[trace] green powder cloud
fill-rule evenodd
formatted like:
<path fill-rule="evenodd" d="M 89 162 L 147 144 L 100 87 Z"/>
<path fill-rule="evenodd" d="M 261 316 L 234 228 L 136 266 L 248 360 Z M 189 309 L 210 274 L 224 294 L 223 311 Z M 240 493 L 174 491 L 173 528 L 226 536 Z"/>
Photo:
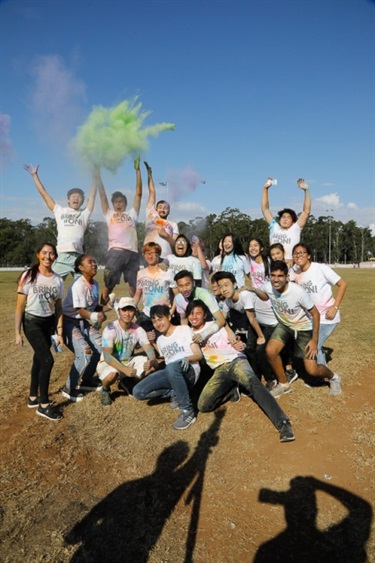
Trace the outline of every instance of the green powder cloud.
<path fill-rule="evenodd" d="M 79 127 L 77 134 L 73 141 L 73 148 L 87 164 L 96 165 L 109 170 L 115 172 L 129 154 L 133 154 L 147 150 L 149 146 L 148 136 L 157 137 L 162 131 L 175 129 L 175 125 L 171 123 L 162 123 L 142 128 L 144 120 L 149 116 L 151 112 L 142 110 L 142 103 L 137 101 L 137 97 L 132 100 L 125 100 L 115 107 L 106 108 L 102 106 L 95 106 L 84 124 Z"/>

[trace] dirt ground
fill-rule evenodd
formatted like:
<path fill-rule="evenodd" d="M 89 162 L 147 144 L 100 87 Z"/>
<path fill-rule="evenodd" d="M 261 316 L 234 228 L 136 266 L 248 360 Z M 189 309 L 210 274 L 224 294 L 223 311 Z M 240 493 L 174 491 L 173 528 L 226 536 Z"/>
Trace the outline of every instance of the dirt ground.
<path fill-rule="evenodd" d="M 14 279 L 0 275 L 2 310 L 6 312 L 1 327 L 2 364 L 0 425 L 1 429 L 0 459 L 2 480 L 0 494 L 1 543 L 0 562 L 141 562 L 174 563 L 195 561 L 204 563 L 255 562 L 375 562 L 373 519 L 374 490 L 374 371 L 373 340 L 363 346 L 360 364 L 354 341 L 359 338 L 364 325 L 354 316 L 346 320 L 328 342 L 332 349 L 332 365 L 343 377 L 343 394 L 330 398 L 327 385 L 308 389 L 301 378 L 293 384 L 293 392 L 280 398 L 280 404 L 292 420 L 296 436 L 295 442 L 281 444 L 276 431 L 257 405 L 243 395 L 240 404 L 229 403 L 214 413 L 199 415 L 195 424 L 181 433 L 170 428 L 177 415 L 164 403 L 140 403 L 116 390 L 112 407 L 102 407 L 99 393 L 87 394 L 83 403 L 71 404 L 60 393 L 73 357 L 67 350 L 57 356 L 51 382 L 51 398 L 62 406 L 65 418 L 57 424 L 40 418 L 26 404 L 32 353 L 28 344 L 22 351 L 15 349 L 13 321 L 14 307 Z M 369 330 L 374 311 L 358 301 L 357 309 Z"/>

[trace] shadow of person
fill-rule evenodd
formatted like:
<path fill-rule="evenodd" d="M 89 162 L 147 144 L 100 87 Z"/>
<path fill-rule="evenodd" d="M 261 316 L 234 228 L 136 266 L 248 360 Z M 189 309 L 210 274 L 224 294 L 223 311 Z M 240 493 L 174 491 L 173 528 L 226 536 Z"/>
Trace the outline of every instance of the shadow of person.
<path fill-rule="evenodd" d="M 261 545 L 258 550 L 253 563 L 268 563 L 272 561 L 279 563 L 363 563 L 367 562 L 366 545 L 370 533 L 372 517 L 372 508 L 368 502 L 344 489 L 311 477 L 296 477 L 290 481 L 290 489 L 284 493 L 261 488 L 259 495 L 259 501 L 273 504 L 279 504 L 284 506 L 287 528 L 279 535 Z M 335 498 L 347 509 L 348 513 L 339 523 L 333 524 L 324 531 L 319 530 L 316 525 L 316 519 L 318 511 L 315 492 L 319 490 Z"/>
<path fill-rule="evenodd" d="M 183 494 L 190 485 L 202 478 L 209 455 L 219 439 L 218 432 L 225 410 L 215 412 L 215 419 L 207 431 L 202 434 L 193 453 L 189 459 L 189 445 L 181 440 L 168 447 L 159 455 L 154 472 L 142 478 L 122 484 L 114 490 L 98 504 L 63 537 L 67 544 L 81 544 L 70 560 L 75 563 L 81 562 L 100 563 L 104 561 L 127 563 L 147 563 L 150 551 L 156 543 L 166 522 Z M 195 488 L 191 519 L 186 545 L 186 552 L 190 554 L 195 547 L 197 519 L 196 507 L 200 505 L 200 496 L 203 490 Z"/>

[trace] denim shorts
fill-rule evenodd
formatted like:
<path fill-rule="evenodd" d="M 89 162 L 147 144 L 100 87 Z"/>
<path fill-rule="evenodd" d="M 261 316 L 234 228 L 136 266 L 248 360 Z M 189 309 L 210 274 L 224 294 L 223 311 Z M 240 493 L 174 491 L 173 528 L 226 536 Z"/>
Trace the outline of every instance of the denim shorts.
<path fill-rule="evenodd" d="M 308 359 L 306 353 L 306 346 L 312 337 L 312 330 L 302 331 L 298 331 L 294 330 L 290 327 L 279 323 L 275 328 L 271 335 L 270 339 L 275 339 L 281 342 L 286 345 L 291 341 L 293 341 L 293 350 L 294 356 L 303 359 Z"/>

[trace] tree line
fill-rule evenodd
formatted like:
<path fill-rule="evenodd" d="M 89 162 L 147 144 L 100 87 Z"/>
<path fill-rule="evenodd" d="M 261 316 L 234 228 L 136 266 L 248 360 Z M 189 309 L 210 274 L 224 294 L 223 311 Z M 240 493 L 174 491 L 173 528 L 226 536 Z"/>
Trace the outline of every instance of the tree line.
<path fill-rule="evenodd" d="M 355 263 L 375 257 L 375 239 L 369 227 L 359 227 L 353 219 L 344 224 L 330 216 L 321 216 L 316 219 L 312 214 L 303 230 L 301 240 L 312 248 L 313 261 L 328 263 L 331 256 L 331 263 Z M 178 223 L 180 232 L 190 238 L 194 235 L 199 237 L 204 243 L 207 257 L 211 259 L 217 254 L 219 241 L 225 233 L 232 232 L 239 238 L 246 253 L 250 239 L 257 238 L 263 241 L 267 251 L 269 234 L 268 224 L 262 219 L 253 219 L 238 209 L 228 207 L 220 215 L 210 214 L 205 217 L 196 217 L 187 223 L 182 221 Z M 55 218 L 45 217 L 42 222 L 34 226 L 29 219 L 12 220 L 5 218 L 0 218 L 0 267 L 6 267 L 31 265 L 34 260 L 36 248 L 45 241 L 56 242 L 57 232 Z M 108 246 L 107 227 L 105 221 L 90 221 L 84 239 L 85 251 L 95 256 L 99 264 L 104 264 Z M 141 221 L 137 226 L 139 245 L 140 250 L 145 236 L 145 225 Z"/>

